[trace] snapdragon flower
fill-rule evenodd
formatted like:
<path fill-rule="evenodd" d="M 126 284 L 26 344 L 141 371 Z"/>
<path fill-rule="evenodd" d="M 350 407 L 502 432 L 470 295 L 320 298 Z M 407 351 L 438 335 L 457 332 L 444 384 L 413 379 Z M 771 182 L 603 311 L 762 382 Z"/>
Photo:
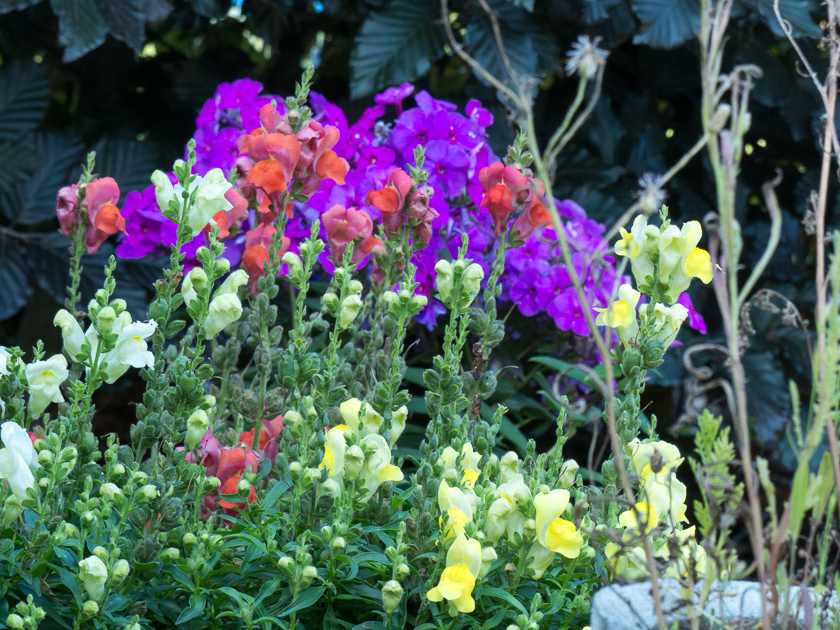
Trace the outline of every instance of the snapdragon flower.
<path fill-rule="evenodd" d="M 50 403 L 59 403 L 65 401 L 59 387 L 68 377 L 67 362 L 63 355 L 55 355 L 48 359 L 37 361 L 26 366 L 25 375 L 30 395 L 29 407 L 33 418 L 39 417 Z"/>
<path fill-rule="evenodd" d="M 459 613 L 472 613 L 475 609 L 475 601 L 471 595 L 482 566 L 482 550 L 480 541 L 468 538 L 462 531 L 447 552 L 446 565 L 437 586 L 427 592 L 426 596 L 430 601 L 440 602 L 446 599 L 449 604 L 449 612 L 453 617 Z"/>
<path fill-rule="evenodd" d="M 0 428 L 0 437 L 5 448 L 0 449 L 0 479 L 5 479 L 16 497 L 20 500 L 26 499 L 28 489 L 35 486 L 33 471 L 40 467 L 33 444 L 27 432 L 14 422 L 4 422 Z"/>

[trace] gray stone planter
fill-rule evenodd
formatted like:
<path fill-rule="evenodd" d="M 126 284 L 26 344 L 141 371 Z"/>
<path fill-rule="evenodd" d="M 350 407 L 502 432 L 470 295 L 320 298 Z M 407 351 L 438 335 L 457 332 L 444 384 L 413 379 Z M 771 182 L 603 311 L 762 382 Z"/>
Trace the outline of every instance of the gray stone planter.
<path fill-rule="evenodd" d="M 650 582 L 641 582 L 621 586 L 616 585 L 605 588 L 596 593 L 593 600 L 590 625 L 593 630 L 645 630 L 658 629 Z M 735 581 L 731 582 L 715 582 L 701 615 L 709 620 L 741 620 L 740 628 L 753 628 L 751 621 L 760 621 L 762 612 L 760 591 L 756 582 Z M 801 597 L 800 587 L 790 587 L 788 608 L 798 620 L 800 628 L 832 629 L 833 612 L 837 605 L 837 597 L 831 592 L 828 597 L 815 595 L 809 591 L 805 598 Z M 659 581 L 663 612 L 670 627 L 673 623 L 689 619 L 687 602 L 680 597 L 681 589 L 676 580 L 665 579 Z M 700 585 L 695 592 L 694 603 L 699 602 Z M 720 624 L 705 624 L 706 628 L 721 628 Z"/>

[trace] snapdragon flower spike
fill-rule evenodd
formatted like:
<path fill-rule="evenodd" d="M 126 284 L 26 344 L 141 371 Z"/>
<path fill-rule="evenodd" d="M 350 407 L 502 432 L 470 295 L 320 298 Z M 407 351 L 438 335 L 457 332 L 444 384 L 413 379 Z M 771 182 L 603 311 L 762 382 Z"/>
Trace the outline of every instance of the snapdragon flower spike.
<path fill-rule="evenodd" d="M 373 190 L 368 193 L 364 203 L 373 206 L 382 213 L 382 221 L 387 233 L 396 232 L 404 225 L 406 217 L 403 212 L 405 201 L 414 184 L 409 175 L 402 169 L 394 169 L 390 173 L 385 187 L 378 190 Z"/>
<path fill-rule="evenodd" d="M 78 199 L 79 183 L 63 187 L 59 190 L 56 211 L 61 228 L 62 233 L 66 238 L 70 235 L 77 224 L 79 220 L 78 207 L 79 202 Z"/>
<path fill-rule="evenodd" d="M 264 267 L 269 258 L 272 235 L 277 231 L 274 227 L 266 224 L 260 224 L 246 234 L 246 247 L 242 255 L 242 266 L 248 274 L 251 287 L 251 294 L 255 295 L 257 280 L 265 274 Z M 277 253 L 277 260 L 281 259 L 288 249 L 291 243 L 289 237 L 282 235 L 282 245 Z"/>

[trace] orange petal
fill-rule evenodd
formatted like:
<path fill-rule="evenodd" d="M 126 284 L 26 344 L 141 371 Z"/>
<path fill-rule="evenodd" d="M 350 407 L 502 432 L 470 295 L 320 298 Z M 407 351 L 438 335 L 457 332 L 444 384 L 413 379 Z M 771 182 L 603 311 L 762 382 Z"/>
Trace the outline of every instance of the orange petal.
<path fill-rule="evenodd" d="M 400 211 L 399 202 L 399 198 L 396 189 L 389 187 L 378 190 L 373 190 L 369 192 L 366 198 L 365 203 L 373 206 L 382 212 L 388 213 L 392 213 Z"/>
<path fill-rule="evenodd" d="M 118 208 L 112 204 L 108 203 L 101 206 L 94 220 L 94 227 L 109 235 L 115 234 L 119 231 L 126 233 L 125 227 L 126 223 L 124 218 L 121 216 Z"/>
<path fill-rule="evenodd" d="M 316 174 L 322 178 L 328 178 L 333 180 L 340 185 L 344 185 L 345 181 L 345 177 L 348 171 L 349 166 L 345 159 L 339 157 L 333 150 L 326 150 L 317 162 L 316 169 Z"/>

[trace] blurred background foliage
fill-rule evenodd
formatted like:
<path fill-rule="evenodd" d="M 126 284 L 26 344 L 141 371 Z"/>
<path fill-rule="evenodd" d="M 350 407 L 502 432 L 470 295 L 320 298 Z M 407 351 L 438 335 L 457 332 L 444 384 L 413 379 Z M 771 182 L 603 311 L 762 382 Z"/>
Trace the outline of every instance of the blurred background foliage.
<path fill-rule="evenodd" d="M 250 77 L 262 82 L 268 93 L 289 94 L 307 63 L 316 65 L 316 90 L 343 107 L 352 121 L 366 108 L 377 90 L 406 81 L 460 105 L 478 97 L 497 116 L 490 139 L 500 155 L 516 130 L 492 89 L 480 81 L 449 48 L 437 0 L 246 0 L 242 6 L 217 0 L 0 0 L 0 279 L 0 344 L 28 347 L 39 337 L 50 338 L 55 304 L 64 300 L 68 243 L 56 232 L 55 201 L 58 188 L 77 180 L 85 151 L 97 149 L 97 172 L 117 178 L 123 194 L 146 187 L 150 173 L 181 156 L 199 109 L 220 82 Z M 693 35 L 699 24 L 699 0 L 486 0 L 498 17 L 508 54 L 517 72 L 537 77 L 537 117 L 544 135 L 554 130 L 574 95 L 576 80 L 563 77 L 563 58 L 580 33 L 599 38 L 610 54 L 601 97 L 593 116 L 561 156 L 553 191 L 558 198 L 572 198 L 608 227 L 633 201 L 638 179 L 646 172 L 662 173 L 701 137 L 698 47 Z M 774 17 L 772 0 L 737 1 L 727 64 L 757 64 L 764 72 L 752 96 L 753 123 L 739 188 L 738 211 L 743 227 L 745 267 L 761 255 L 770 230 L 759 187 L 779 170 L 784 178 L 777 190 L 785 215 L 782 241 L 762 284 L 790 298 L 807 321 L 813 316 L 813 239 L 805 235 L 801 224 L 811 190 L 818 186 L 820 105 L 809 81 L 797 72 L 795 58 Z M 754 437 L 759 449 L 782 469 L 794 463 L 784 432 L 790 416 L 789 379 L 807 396 L 811 372 L 805 337 L 812 333 L 782 324 L 779 314 L 753 312 L 754 333 L 746 354 Z M 509 369 L 498 393 L 513 410 L 505 434 L 520 450 L 529 436 L 551 445 L 556 407 L 546 393 L 559 356 L 550 343 L 512 340 L 497 357 Z M 684 336 L 684 344 L 652 378 L 647 411 L 659 417 L 659 430 L 677 429 L 682 412 L 707 405 L 722 412 L 722 401 L 714 392 L 693 401 L 681 354 L 694 343 L 723 339 L 711 289 L 699 287 L 693 298 L 710 325 L 707 337 Z M 466 49 L 498 77 L 505 74 L 486 13 L 477 0 L 450 0 L 448 18 Z M 668 187 L 668 204 L 677 220 L 702 219 L 715 205 L 711 172 L 701 153 Z M 819 3 L 815 0 L 781 0 L 780 7 L 819 73 L 825 56 L 820 48 Z M 154 259 L 120 264 L 119 292 L 140 314 L 158 265 Z M 110 249 L 85 259 L 87 291 L 95 287 Z M 525 330 L 534 323 L 513 312 L 510 327 Z M 720 356 L 700 354 L 723 376 Z"/>

